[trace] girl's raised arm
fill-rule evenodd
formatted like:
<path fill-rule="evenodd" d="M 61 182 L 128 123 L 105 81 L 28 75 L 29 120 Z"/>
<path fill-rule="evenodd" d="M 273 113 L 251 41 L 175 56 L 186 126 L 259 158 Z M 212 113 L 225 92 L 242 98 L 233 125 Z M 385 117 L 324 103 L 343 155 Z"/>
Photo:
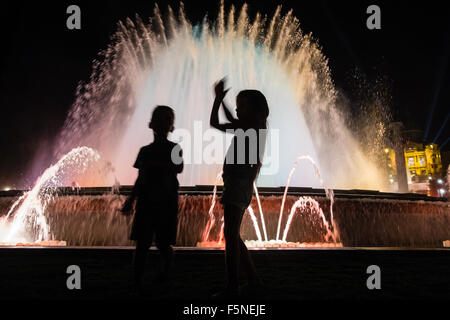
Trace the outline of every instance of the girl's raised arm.
<path fill-rule="evenodd" d="M 235 118 L 234 118 L 232 114 L 226 105 L 224 101 L 222 101 L 222 104 L 225 115 L 228 121 L 231 121 L 229 122 L 233 123 L 237 121 L 239 120 Z"/>
<path fill-rule="evenodd" d="M 224 132 L 228 130 L 237 128 L 237 119 L 234 119 L 229 110 L 228 110 L 224 104 L 224 108 L 225 114 L 230 123 L 223 124 L 219 123 L 219 108 L 221 103 L 222 103 L 225 96 L 229 89 L 224 90 L 224 81 L 222 78 L 215 86 L 215 94 L 216 96 L 213 105 L 210 118 L 210 125 L 215 128 Z"/>

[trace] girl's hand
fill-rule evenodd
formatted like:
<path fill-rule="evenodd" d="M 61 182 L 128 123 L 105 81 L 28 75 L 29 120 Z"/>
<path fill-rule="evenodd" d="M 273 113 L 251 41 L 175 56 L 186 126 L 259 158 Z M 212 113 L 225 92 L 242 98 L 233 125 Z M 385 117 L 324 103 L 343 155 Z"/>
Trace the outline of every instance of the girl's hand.
<path fill-rule="evenodd" d="M 223 99 L 229 90 L 230 89 L 224 90 L 225 84 L 225 77 L 217 82 L 216 83 L 214 89 L 216 97 L 222 100 L 224 100 Z"/>

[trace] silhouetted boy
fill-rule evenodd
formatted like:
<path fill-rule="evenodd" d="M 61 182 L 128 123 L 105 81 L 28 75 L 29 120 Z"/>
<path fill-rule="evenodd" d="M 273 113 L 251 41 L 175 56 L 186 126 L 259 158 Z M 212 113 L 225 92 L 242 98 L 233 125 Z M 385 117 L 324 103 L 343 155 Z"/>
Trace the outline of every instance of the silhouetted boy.
<path fill-rule="evenodd" d="M 134 167 L 140 170 L 131 194 L 124 204 L 122 211 L 126 214 L 130 214 L 134 199 L 137 198 L 135 214 L 131 232 L 130 239 L 136 241 L 136 248 L 134 258 L 134 277 L 137 292 L 142 292 L 142 282 L 148 250 L 155 238 L 156 246 L 160 251 L 162 260 L 159 278 L 166 279 L 173 260 L 173 246 L 176 242 L 178 206 L 178 185 L 177 174 L 181 173 L 183 169 L 182 152 L 181 147 L 167 139 L 168 134 L 174 130 L 174 112 L 169 106 L 157 106 L 153 112 L 149 127 L 154 131 L 154 142 L 141 148 L 137 157 Z"/>

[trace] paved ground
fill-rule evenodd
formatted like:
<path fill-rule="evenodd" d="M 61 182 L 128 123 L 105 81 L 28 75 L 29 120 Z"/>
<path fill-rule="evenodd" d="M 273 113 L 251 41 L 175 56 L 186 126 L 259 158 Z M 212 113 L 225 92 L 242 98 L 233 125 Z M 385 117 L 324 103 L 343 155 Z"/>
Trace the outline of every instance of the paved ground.
<path fill-rule="evenodd" d="M 243 299 L 260 301 L 323 300 L 337 299 L 359 300 L 450 299 L 450 250 L 425 250 L 325 249 L 305 250 L 255 250 L 251 253 L 268 289 Z M 81 299 L 136 299 L 129 294 L 130 266 L 133 252 L 132 248 L 1 248 L 0 252 L 0 299 L 60 299 L 64 300 Z M 170 301 L 208 301 L 211 294 L 222 287 L 225 277 L 223 252 L 215 250 L 192 250 L 179 248 L 176 253 L 176 265 L 170 281 L 162 286 L 151 282 L 159 257 L 157 251 L 151 250 L 149 256 L 149 267 L 146 282 L 147 293 L 142 299 Z M 81 290 L 68 290 L 66 286 L 67 275 L 66 270 L 69 265 L 78 265 L 81 269 Z M 378 265 L 381 269 L 381 290 L 367 290 L 366 281 L 369 276 L 366 272 L 368 265 Z"/>

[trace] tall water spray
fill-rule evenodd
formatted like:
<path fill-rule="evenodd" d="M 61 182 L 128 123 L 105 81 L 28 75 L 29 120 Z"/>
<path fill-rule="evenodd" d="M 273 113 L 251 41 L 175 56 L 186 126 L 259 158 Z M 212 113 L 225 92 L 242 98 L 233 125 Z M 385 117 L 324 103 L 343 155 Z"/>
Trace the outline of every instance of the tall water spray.
<path fill-rule="evenodd" d="M 283 186 L 290 169 L 299 154 L 309 154 L 319 165 L 324 179 L 330 187 L 379 189 L 382 184 L 378 169 L 365 156 L 351 132 L 346 127 L 342 116 L 336 105 L 336 93 L 326 60 L 313 36 L 302 33 L 299 21 L 291 11 L 283 15 L 279 6 L 271 18 L 258 13 L 252 20 L 247 14 L 247 4 L 238 11 L 232 5 L 227 13 L 222 1 L 217 19 L 211 22 L 205 18 L 201 24 L 193 25 L 188 21 L 181 3 L 177 17 L 169 6 L 166 20 L 156 5 L 149 23 L 144 23 L 140 17 L 120 22 L 109 46 L 94 63 L 90 82 L 79 85 L 76 100 L 66 121 L 58 149 L 61 154 L 78 145 L 88 145 L 98 150 L 106 159 L 110 159 L 122 184 L 132 184 L 137 173 L 131 166 L 139 148 L 151 141 L 151 133 L 147 126 L 152 108 L 159 103 L 172 106 L 176 113 L 176 126 L 180 132 L 191 134 L 184 151 L 186 166 L 180 180 L 181 185 L 212 184 L 221 168 L 221 163 L 210 163 L 201 158 L 212 136 L 205 131 L 209 128 L 209 113 L 213 101 L 212 84 L 225 75 L 231 88 L 226 100 L 229 106 L 234 106 L 234 98 L 240 90 L 252 88 L 262 91 L 267 98 L 270 108 L 269 127 L 272 132 L 266 148 L 265 166 L 273 169 L 271 174 L 262 174 L 258 180 L 258 186 Z M 301 167 L 290 183 L 294 186 L 321 186 L 314 177 L 314 169 L 308 165 Z M 226 150 L 229 141 L 224 141 L 222 150 Z"/>
<path fill-rule="evenodd" d="M 47 219 L 47 207 L 54 198 L 57 193 L 57 187 L 67 185 L 73 183 L 77 185 L 83 179 L 82 175 L 90 170 L 90 176 L 94 176 L 97 174 L 93 171 L 100 158 L 98 153 L 90 148 L 86 147 L 75 148 L 65 155 L 55 164 L 46 169 L 43 173 L 37 180 L 32 190 L 25 193 L 14 202 L 6 216 L 0 218 L 0 225 L 2 232 L 0 235 L 0 242 L 12 243 L 23 242 L 30 242 L 46 240 L 50 240 L 51 236 L 51 231 Z"/>

